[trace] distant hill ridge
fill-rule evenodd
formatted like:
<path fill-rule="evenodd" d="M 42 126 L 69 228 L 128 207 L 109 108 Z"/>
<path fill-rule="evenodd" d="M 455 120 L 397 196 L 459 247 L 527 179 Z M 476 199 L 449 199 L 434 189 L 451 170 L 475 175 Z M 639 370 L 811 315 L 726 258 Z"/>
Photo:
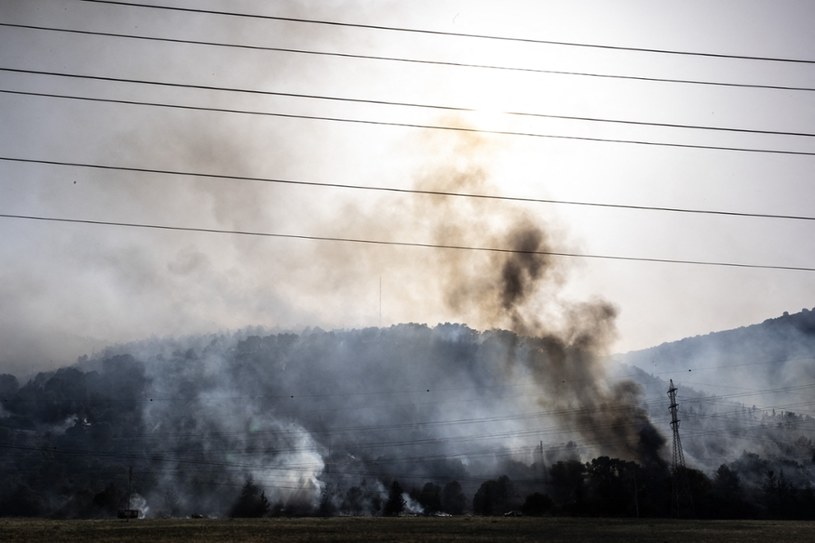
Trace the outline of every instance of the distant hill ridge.
<path fill-rule="evenodd" d="M 700 345 L 705 343 L 714 342 L 739 340 L 748 337 L 757 335 L 785 333 L 799 333 L 805 336 L 815 335 L 815 308 L 811 309 L 803 308 L 801 312 L 792 314 L 785 312 L 779 317 L 769 318 L 760 323 L 727 330 L 710 332 L 706 334 L 688 337 L 640 350 L 628 352 L 620 355 L 624 357 L 637 356 L 641 353 L 650 353 L 657 351 L 671 350 L 679 345 Z"/>
<path fill-rule="evenodd" d="M 758 324 L 686 338 L 647 349 L 627 353 L 617 356 L 618 360 L 658 375 L 683 370 L 694 373 L 692 381 L 708 382 L 712 388 L 725 385 L 758 391 L 815 384 L 815 310 L 804 309 L 800 312 L 792 314 L 786 312 L 780 317 L 768 319 Z M 761 403 L 768 403 L 767 392 Z M 779 401 L 780 395 L 771 401 Z"/>

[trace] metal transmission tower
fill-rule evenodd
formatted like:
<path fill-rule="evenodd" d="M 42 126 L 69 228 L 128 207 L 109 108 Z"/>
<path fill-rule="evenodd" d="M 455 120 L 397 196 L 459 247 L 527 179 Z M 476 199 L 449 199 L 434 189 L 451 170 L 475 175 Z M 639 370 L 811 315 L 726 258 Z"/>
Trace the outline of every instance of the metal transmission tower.
<path fill-rule="evenodd" d="M 669 409 L 671 414 L 671 423 L 673 438 L 672 471 L 672 508 L 674 516 L 691 516 L 693 513 L 693 504 L 687 475 L 687 471 L 679 431 L 679 422 L 676 398 L 677 389 L 670 379 L 670 386 L 668 390 L 668 394 L 670 401 Z"/>

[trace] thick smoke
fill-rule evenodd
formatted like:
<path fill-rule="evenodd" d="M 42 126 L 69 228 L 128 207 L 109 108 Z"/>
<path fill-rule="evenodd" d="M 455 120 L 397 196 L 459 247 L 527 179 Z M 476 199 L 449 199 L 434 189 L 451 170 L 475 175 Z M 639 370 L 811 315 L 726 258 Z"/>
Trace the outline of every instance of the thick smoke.
<path fill-rule="evenodd" d="M 554 337 L 530 338 L 499 330 L 480 332 L 464 326 L 403 324 L 386 328 L 326 332 L 316 329 L 297 334 L 247 330 L 241 333 L 171 340 L 153 340 L 119 347 L 71 368 L 41 374 L 22 386 L 12 376 L 0 376 L 0 443 L 6 450 L 0 470 L 7 484 L 0 491 L 0 515 L 114 516 L 132 491 L 146 498 L 139 507 L 150 515 L 228 515 L 248 484 L 264 492 L 273 514 L 382 514 L 397 481 L 407 495 L 400 495 L 409 511 L 435 511 L 464 512 L 501 480 L 516 490 L 504 492 L 504 507 L 517 507 L 524 496 L 544 491 L 565 508 L 583 483 L 606 484 L 605 469 L 619 470 L 621 514 L 629 514 L 631 463 L 612 458 L 636 453 L 645 463 L 662 438 L 643 431 L 638 387 L 624 381 L 597 395 L 604 388 L 581 380 L 581 352 Z M 737 515 L 752 515 L 749 503 L 764 504 L 769 496 L 788 497 L 814 483 L 812 419 L 787 413 L 773 414 L 733 403 L 724 414 L 705 402 L 691 404 L 682 398 L 680 412 L 693 438 L 685 442 L 689 464 L 706 467 L 723 504 L 745 502 Z M 664 465 L 640 469 L 643 514 L 668 514 L 659 503 L 666 494 Z M 654 398 L 649 407 L 655 420 L 666 414 L 665 383 L 641 373 L 636 376 Z M 561 379 L 538 382 L 537 376 L 550 365 Z M 779 507 L 772 514 L 792 514 Z"/>
<path fill-rule="evenodd" d="M 554 254 L 575 250 L 556 221 L 520 204 L 437 195 L 371 195 L 264 183 L 82 171 L 59 184 L 33 180 L 27 185 L 34 201 L 56 215 L 246 231 L 271 231 L 443 245 L 446 249 L 371 246 L 129 230 L 40 229 L 35 237 L 13 236 L 18 243 L 67 254 L 54 265 L 15 271 L 0 287 L 0 299 L 26 311 L 10 311 L 0 327 L 7 359 L 27 363 L 61 354 L 78 329 L 89 336 L 82 345 L 102 345 L 112 337 L 139 338 L 161 330 L 170 336 L 250 324 L 352 327 L 375 323 L 370 284 L 385 276 L 385 322 L 395 326 L 326 332 L 316 327 L 297 334 L 259 330 L 128 344 L 90 357 L 75 367 L 39 375 L 21 386 L 12 376 L 0 376 L 0 442 L 13 452 L 0 461 L 4 482 L 0 502 L 15 514 L 99 515 L 114 512 L 125 496 L 128 468 L 134 468 L 134 490 L 147 499 L 139 508 L 154 514 L 227 514 L 242 488 L 260 485 L 275 512 L 380 513 L 394 481 L 413 491 L 429 481 L 461 513 L 481 482 L 506 473 L 521 487 L 543 484 L 546 461 L 605 455 L 661 467 L 664 439 L 649 420 L 636 382 L 611 380 L 604 365 L 615 330 L 616 308 L 601 299 L 570 300 L 571 260 Z M 502 193 L 502 182 L 489 167 L 501 150 L 492 139 L 448 131 L 397 140 L 415 152 L 359 154 L 359 150 L 391 146 L 399 137 L 356 132 L 353 138 L 338 124 L 190 114 L 178 110 L 59 108 L 66 126 L 81 128 L 89 115 L 105 115 L 113 131 L 88 128 L 79 151 L 61 129 L 35 139 L 42 155 L 84 162 L 265 178 L 341 181 L 362 171 L 361 185 L 390 169 L 386 185 L 409 176 L 409 186 L 428 191 Z M 192 50 L 163 57 L 171 80 L 302 91 L 311 80 L 331 81 L 343 67 L 263 54 L 236 64 L 231 54 L 212 50 L 191 64 Z M 274 33 L 289 46 L 339 50 L 359 39 L 347 34 L 281 27 Z M 255 102 L 243 97 L 197 93 L 194 102 L 204 106 L 286 110 L 292 102 Z M 356 65 L 351 74 L 360 87 L 337 85 L 337 95 L 377 95 L 367 82 L 385 79 L 377 69 Z M 246 41 L 256 33 L 236 21 L 217 28 L 201 21 L 199 29 L 223 42 Z M 296 106 L 305 113 L 332 116 L 348 104 Z M 54 66 L 77 61 L 43 41 Z M 723 452 L 711 447 L 688 447 L 690 458 L 715 457 Z M 767 466 L 746 455 L 739 465 L 758 474 Z M 159 53 L 145 42 L 132 58 L 153 58 Z M 402 496 L 409 510 L 420 510 L 413 493 Z M 95 22 L 115 29 L 113 11 Z M 161 95 L 160 100 L 182 102 L 193 95 Z M 372 164 L 383 155 L 405 163 Z M 169 16 L 163 23 L 169 31 L 182 20 Z M 800 443 L 798 457 L 811 451 L 811 443 Z M 456 118 L 438 124 L 464 127 Z"/>
<path fill-rule="evenodd" d="M 551 232 L 559 232 L 546 219 L 523 208 L 489 200 L 435 196 L 427 199 L 416 199 L 403 223 L 390 229 L 391 235 L 404 237 L 425 230 L 435 243 L 444 246 L 473 246 L 491 250 L 476 253 L 452 249 L 438 251 L 433 256 L 433 278 L 441 290 L 440 295 L 449 310 L 460 320 L 485 329 L 507 329 L 521 336 L 524 348 L 510 351 L 504 361 L 509 374 L 519 362 L 518 356 L 525 356 L 531 378 L 540 391 L 539 404 L 559 413 L 563 428 L 576 429 L 579 435 L 601 452 L 650 464 L 659 463 L 664 439 L 651 423 L 642 407 L 639 387 L 631 381 L 611 385 L 603 365 L 615 333 L 616 308 L 604 300 L 574 301 L 566 299 L 561 292 L 569 272 L 569 261 L 552 253 L 566 252 Z M 418 188 L 431 191 L 462 193 L 497 192 L 489 181 L 491 176 L 479 157 L 489 157 L 492 150 L 486 141 L 477 135 L 469 134 L 442 142 L 433 141 L 433 149 L 439 158 L 419 179 Z M 367 231 L 373 231 L 378 215 L 368 218 L 361 209 L 357 220 Z"/>
<path fill-rule="evenodd" d="M 79 449 L 85 435 L 98 435 L 93 447 L 135 459 L 143 493 L 155 514 L 186 512 L 225 514 L 236 491 L 249 480 L 263 487 L 271 504 L 283 513 L 311 511 L 377 513 L 388 498 L 389 483 L 398 479 L 407 489 L 433 480 L 440 487 L 458 481 L 466 495 L 473 495 L 479 482 L 503 473 L 527 482 L 541 479 L 541 441 L 554 459 L 574 440 L 585 456 L 601 454 L 658 465 L 663 439 L 642 411 L 639 387 L 634 382 L 611 383 L 603 364 L 615 332 L 616 308 L 601 300 L 571 300 L 564 293 L 570 262 L 551 253 L 564 252 L 561 233 L 546 219 L 522 207 L 492 200 L 416 194 L 395 205 L 388 199 L 343 207 L 341 220 L 350 237 L 427 242 L 452 248 L 359 248 L 351 259 L 346 244 L 316 245 L 302 274 L 314 280 L 314 298 L 385 269 L 401 286 L 388 292 L 389 303 L 404 315 L 418 305 L 465 325 L 399 325 L 389 329 L 325 332 L 315 328 L 299 335 L 262 332 L 131 344 L 84 363 L 83 368 L 99 371 L 119 389 L 131 387 L 126 397 L 133 414 L 125 426 L 95 400 L 66 406 L 48 423 L 61 425 L 56 442 Z M 469 135 L 429 141 L 427 167 L 416 174 L 415 186 L 424 190 L 450 192 L 494 192 L 486 164 L 493 150 L 483 139 Z M 186 273 L 201 265 L 215 265 L 214 256 L 202 261 L 195 252 L 170 270 Z M 80 376 L 71 374 L 79 391 L 87 388 Z M 235 251 L 246 251 L 242 240 L 235 242 Z"/>

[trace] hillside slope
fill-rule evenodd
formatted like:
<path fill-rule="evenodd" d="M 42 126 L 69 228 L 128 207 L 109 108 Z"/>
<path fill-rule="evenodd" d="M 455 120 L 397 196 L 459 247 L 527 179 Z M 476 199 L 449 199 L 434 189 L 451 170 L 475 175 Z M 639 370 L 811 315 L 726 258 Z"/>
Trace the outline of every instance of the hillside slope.
<path fill-rule="evenodd" d="M 815 452 L 811 441 L 815 430 L 815 312 L 805 309 L 800 312 L 766 320 L 759 324 L 687 338 L 643 350 L 615 356 L 621 370 L 640 384 L 648 401 L 649 415 L 659 429 L 670 436 L 666 383 L 671 379 L 679 389 L 680 434 L 688 463 L 700 469 L 711 471 L 724 462 L 736 467 L 742 478 L 758 486 L 772 469 L 805 484 L 812 481 Z M 767 464 L 763 459 L 772 459 L 773 465 Z"/>
<path fill-rule="evenodd" d="M 743 394 L 741 403 L 771 406 L 815 414 L 815 407 L 810 400 L 814 397 L 811 386 L 815 381 L 815 310 L 804 309 L 800 312 L 769 319 L 759 324 L 687 338 L 639 351 L 627 353 L 616 357 L 621 362 L 638 367 L 652 374 L 681 381 L 697 389 L 718 394 Z"/>

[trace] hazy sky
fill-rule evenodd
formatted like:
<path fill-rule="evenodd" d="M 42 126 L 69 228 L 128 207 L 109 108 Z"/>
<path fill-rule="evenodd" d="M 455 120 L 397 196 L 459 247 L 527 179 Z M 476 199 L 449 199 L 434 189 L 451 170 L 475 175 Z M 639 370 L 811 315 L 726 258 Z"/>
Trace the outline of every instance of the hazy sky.
<path fill-rule="evenodd" d="M 792 151 L 815 154 L 815 92 L 676 83 L 368 59 L 142 40 L 0 26 L 0 68 L 49 72 L 188 85 L 177 87 L 0 71 L 0 156 L 12 158 L 328 183 L 473 192 L 530 198 L 806 216 L 815 215 L 814 156 L 661 146 L 439 130 L 66 99 L 8 93 L 17 91 L 261 112 L 589 138 Z M 408 322 L 463 322 L 479 328 L 502 324 L 480 321 L 466 304 L 452 309 L 445 301 L 451 271 L 438 249 L 379 246 L 0 218 L 0 371 L 23 373 L 65 363 L 110 344 L 153 336 L 206 333 L 252 326 L 348 328 Z M 815 4 L 808 1 L 501 1 L 286 1 L 146 0 L 150 4 L 349 23 L 637 48 L 809 60 L 805 63 L 679 55 L 437 35 L 163 10 L 69 0 L 0 0 L 0 23 L 266 47 L 543 70 L 757 85 L 815 88 Z M 434 244 L 442 238 L 460 246 L 496 246 L 502 229 L 523 217 L 544 230 L 554 250 L 575 253 L 815 268 L 815 222 L 451 198 L 87 168 L 0 160 L 0 213 L 89 220 Z M 539 293 L 535 311 L 556 321 L 559 302 L 604 299 L 618 308 L 616 351 L 638 349 L 687 336 L 740 326 L 815 305 L 815 272 L 564 258 L 556 281 Z M 809 134 L 780 135 L 515 116 L 508 112 Z M 475 112 L 207 90 L 189 85 L 475 109 Z M 460 281 L 478 277 L 484 256 L 473 253 Z"/>

